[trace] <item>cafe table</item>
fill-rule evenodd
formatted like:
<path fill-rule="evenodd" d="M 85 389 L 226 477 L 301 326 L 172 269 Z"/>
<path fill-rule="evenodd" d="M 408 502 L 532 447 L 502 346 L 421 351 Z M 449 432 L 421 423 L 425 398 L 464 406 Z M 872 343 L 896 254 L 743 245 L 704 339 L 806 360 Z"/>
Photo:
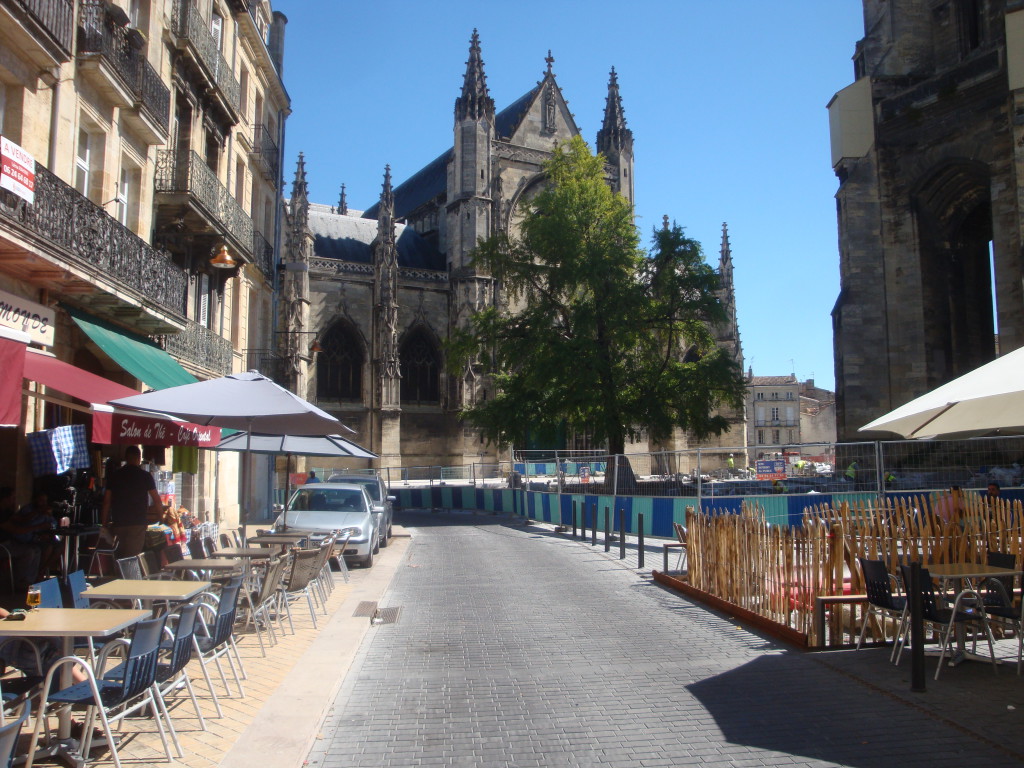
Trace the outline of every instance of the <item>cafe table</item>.
<path fill-rule="evenodd" d="M 185 559 L 166 564 L 163 570 L 179 576 L 191 571 L 206 573 L 208 578 L 215 572 L 229 572 L 238 570 L 238 563 L 224 559 L 200 558 L 202 559 Z"/>
<path fill-rule="evenodd" d="M 217 550 L 210 555 L 214 558 L 236 558 L 259 559 L 270 559 L 275 556 L 275 552 L 271 549 L 260 547 L 228 547 Z"/>
<path fill-rule="evenodd" d="M 74 652 L 74 639 L 78 637 L 99 638 L 108 637 L 150 617 L 150 611 L 133 609 L 76 608 L 38 608 L 19 615 L 26 616 L 23 620 L 0 620 L 0 639 L 18 637 L 59 639 L 62 645 L 61 656 L 71 656 Z M 37 757 L 48 756 L 60 756 L 66 761 L 81 766 L 84 762 L 77 752 L 77 742 L 69 742 L 71 722 L 70 708 L 66 707 L 59 712 L 58 741 L 37 750 Z M 61 688 L 72 685 L 71 665 L 64 665 L 61 671 Z"/>
<path fill-rule="evenodd" d="M 212 583 L 207 581 L 116 579 L 104 584 L 87 589 L 80 594 L 91 600 L 129 600 L 138 601 L 144 609 L 152 609 L 154 602 L 184 602 L 209 589 Z"/>
<path fill-rule="evenodd" d="M 290 533 L 282 533 L 280 534 L 264 534 L 248 538 L 246 543 L 250 544 L 276 546 L 281 545 L 296 544 L 308 538 L 310 534 Z"/>
<path fill-rule="evenodd" d="M 930 575 L 941 580 L 944 587 L 951 581 L 959 581 L 967 589 L 976 590 L 976 584 L 988 578 L 1000 578 L 1013 577 L 1024 574 L 1024 571 L 994 566 L 982 563 L 946 563 L 926 566 Z M 962 626 L 957 626 L 957 652 L 949 662 L 950 666 L 954 666 L 965 660 L 983 661 L 991 663 L 991 659 L 966 650 L 966 638 Z"/>

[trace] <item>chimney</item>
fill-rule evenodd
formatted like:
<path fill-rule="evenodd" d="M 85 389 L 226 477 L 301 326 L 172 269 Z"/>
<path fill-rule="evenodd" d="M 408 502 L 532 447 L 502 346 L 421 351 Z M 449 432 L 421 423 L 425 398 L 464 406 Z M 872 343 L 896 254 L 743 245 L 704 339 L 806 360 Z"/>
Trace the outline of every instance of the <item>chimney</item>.
<path fill-rule="evenodd" d="M 274 11 L 268 37 L 268 49 L 272 60 L 279 76 L 283 79 L 283 63 L 284 47 L 285 27 L 288 21 L 286 15 L 279 11 Z"/>

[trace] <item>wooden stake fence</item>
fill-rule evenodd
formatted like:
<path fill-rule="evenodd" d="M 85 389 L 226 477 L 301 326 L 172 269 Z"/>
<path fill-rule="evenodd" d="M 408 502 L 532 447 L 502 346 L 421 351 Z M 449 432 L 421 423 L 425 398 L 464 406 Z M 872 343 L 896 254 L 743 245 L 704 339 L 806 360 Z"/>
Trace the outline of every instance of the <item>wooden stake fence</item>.
<path fill-rule="evenodd" d="M 988 551 L 1013 552 L 1020 569 L 1024 547 L 1024 509 L 1019 501 L 991 503 L 974 493 L 955 500 L 948 493 L 931 497 L 917 496 L 884 500 L 875 505 L 808 506 L 799 529 L 767 524 L 763 509 L 745 504 L 739 514 L 687 511 L 689 582 L 693 587 L 808 636 L 811 645 L 834 644 L 860 625 L 855 607 L 830 612 L 827 625 L 828 638 L 818 638 L 814 620 L 816 597 L 865 592 L 858 557 L 885 560 L 891 573 L 899 574 L 899 563 L 920 560 L 923 565 L 954 562 L 984 562 Z"/>

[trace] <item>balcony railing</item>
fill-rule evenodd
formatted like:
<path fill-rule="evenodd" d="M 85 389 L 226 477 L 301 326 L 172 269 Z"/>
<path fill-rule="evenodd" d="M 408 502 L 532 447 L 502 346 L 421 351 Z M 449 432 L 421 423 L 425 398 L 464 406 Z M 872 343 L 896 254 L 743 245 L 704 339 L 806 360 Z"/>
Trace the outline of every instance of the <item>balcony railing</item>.
<path fill-rule="evenodd" d="M 248 256 L 253 246 L 253 227 L 251 219 L 223 185 L 205 162 L 194 152 L 177 152 L 173 150 L 158 150 L 157 157 L 155 187 L 157 193 L 184 194 L 192 198 L 205 212 L 207 217 L 218 223 L 226 235 L 235 240 L 234 244 Z"/>
<path fill-rule="evenodd" d="M 43 29 L 61 49 L 68 59 L 72 49 L 74 30 L 74 0 L 0 0 L 5 5 L 25 14 Z"/>
<path fill-rule="evenodd" d="M 189 319 L 183 332 L 162 336 L 162 347 L 172 355 L 220 375 L 224 375 L 231 372 L 232 364 L 232 347 L 229 341 L 202 325 Z"/>
<path fill-rule="evenodd" d="M 273 350 L 267 349 L 248 349 L 246 353 L 246 370 L 255 370 L 270 378 L 281 386 L 286 386 L 286 360 Z"/>
<path fill-rule="evenodd" d="M 762 428 L 760 427 L 791 428 L 799 426 L 799 421 L 793 420 L 770 420 L 761 419 L 759 420 L 755 420 L 755 427 Z"/>
<path fill-rule="evenodd" d="M 226 103 L 237 116 L 240 108 L 240 86 L 229 65 L 220 53 L 219 47 L 211 31 L 209 23 L 202 15 L 192 0 L 174 0 L 173 24 L 174 34 L 179 38 L 188 41 L 211 80 L 220 91 Z"/>
<path fill-rule="evenodd" d="M 26 204 L 8 192 L 0 193 L 0 218 L 26 230 L 60 249 L 61 257 L 93 274 L 101 275 L 111 282 L 126 286 L 168 312 L 178 316 L 184 315 L 187 287 L 186 273 L 171 262 L 165 254 L 155 249 L 97 206 L 37 163 L 34 204 Z"/>
<path fill-rule="evenodd" d="M 269 242 L 258 232 L 254 232 L 252 261 L 268 278 L 272 278 L 273 274 L 274 252 L 274 246 Z"/>
<path fill-rule="evenodd" d="M 264 123 L 255 125 L 253 156 L 259 161 L 267 179 L 276 187 L 278 186 L 280 169 L 279 162 L 279 152 L 275 137 Z"/>
<path fill-rule="evenodd" d="M 78 55 L 97 54 L 106 60 L 126 89 L 132 93 L 138 105 L 146 109 L 152 119 L 166 132 L 169 119 L 170 91 L 139 49 L 140 41 L 129 28 L 114 23 L 108 12 L 106 0 L 82 0 L 79 19 Z"/>

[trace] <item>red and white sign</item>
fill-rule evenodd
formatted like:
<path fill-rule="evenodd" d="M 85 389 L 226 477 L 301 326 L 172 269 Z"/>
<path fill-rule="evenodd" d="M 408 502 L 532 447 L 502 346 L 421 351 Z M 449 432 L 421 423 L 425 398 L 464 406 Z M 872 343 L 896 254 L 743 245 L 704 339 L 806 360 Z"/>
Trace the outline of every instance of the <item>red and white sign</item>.
<path fill-rule="evenodd" d="M 30 203 L 34 203 L 34 193 L 36 173 L 34 157 L 18 145 L 3 137 L 0 137 L 0 188 L 6 189 L 23 198 Z"/>
<path fill-rule="evenodd" d="M 219 444 L 221 431 L 219 428 L 119 412 L 106 410 L 103 406 L 94 405 L 92 409 L 93 413 L 93 428 L 92 441 L 100 443 L 122 445 L 128 444 L 162 446 L 192 446 L 210 448 Z"/>

